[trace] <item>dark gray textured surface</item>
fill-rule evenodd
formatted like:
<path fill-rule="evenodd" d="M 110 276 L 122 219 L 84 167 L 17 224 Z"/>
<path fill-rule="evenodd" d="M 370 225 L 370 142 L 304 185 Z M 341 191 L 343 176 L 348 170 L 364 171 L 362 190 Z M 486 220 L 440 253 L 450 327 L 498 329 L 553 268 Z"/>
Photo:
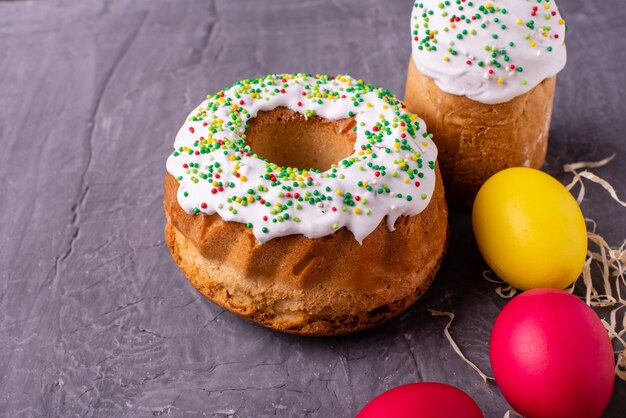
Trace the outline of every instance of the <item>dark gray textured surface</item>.
<path fill-rule="evenodd" d="M 272 72 L 349 73 L 402 95 L 410 49 L 408 29 L 412 0 L 300 0 L 130 1 L 0 2 L 0 377 L 0 412 L 7 416 L 148 416 L 166 414 L 177 416 L 295 416 L 350 417 L 370 399 L 388 388 L 414 381 L 443 381 L 460 387 L 477 400 L 487 417 L 501 417 L 508 408 L 494 383 L 486 384 L 455 355 L 442 333 L 447 319 L 429 317 L 426 307 L 457 313 L 451 332 L 466 354 L 488 372 L 488 339 L 492 322 L 505 302 L 493 293 L 494 286 L 480 278 L 484 265 L 472 240 L 468 211 L 452 211 L 452 245 L 437 280 L 429 293 L 402 317 L 376 329 L 353 336 L 330 339 L 307 339 L 277 334 L 234 317 L 201 298 L 174 265 L 163 242 L 162 183 L 165 162 L 175 134 L 190 109 L 207 95 L 240 79 Z M 621 0 L 567 0 L 560 3 L 569 25 L 569 64 L 559 78 L 547 170 L 566 182 L 559 165 L 583 159 L 597 160 L 617 152 L 617 160 L 599 171 L 624 196 L 626 83 L 625 9 Z M 598 229 L 613 245 L 620 244 L 626 234 L 623 210 L 595 186 L 582 206 L 585 215 L 598 220 Z M 626 384 L 618 380 L 607 417 L 621 417 L 626 409 Z"/>

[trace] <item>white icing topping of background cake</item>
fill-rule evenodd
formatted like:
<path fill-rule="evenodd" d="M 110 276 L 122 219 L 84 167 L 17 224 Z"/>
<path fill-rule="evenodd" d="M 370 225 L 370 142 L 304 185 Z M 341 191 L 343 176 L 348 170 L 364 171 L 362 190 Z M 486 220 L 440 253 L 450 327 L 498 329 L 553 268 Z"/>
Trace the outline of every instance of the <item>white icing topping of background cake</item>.
<path fill-rule="evenodd" d="M 564 41 L 566 26 L 553 0 L 502 0 L 480 1 L 458 0 L 417 0 L 414 6 L 411 23 L 413 42 L 413 59 L 420 72 L 433 79 L 440 89 L 451 94 L 464 96 L 482 103 L 493 104 L 506 102 L 531 90 L 545 79 L 555 75 L 562 70 L 566 62 L 566 49 Z"/>
<path fill-rule="evenodd" d="M 425 122 L 404 110 L 404 104 L 387 91 L 363 83 L 345 75 L 335 77 L 295 74 L 291 75 L 270 75 L 260 79 L 244 80 L 210 98 L 193 111 L 176 136 L 174 153 L 167 159 L 167 170 L 179 181 L 178 202 L 187 213 L 219 214 L 225 221 L 245 223 L 261 243 L 277 237 L 298 233 L 310 238 L 319 238 L 346 227 L 360 243 L 387 217 L 387 225 L 391 231 L 398 217 L 416 215 L 426 208 L 434 191 L 437 150 L 426 131 Z M 280 167 L 253 153 L 245 142 L 246 123 L 261 111 L 269 111 L 278 107 L 285 107 L 308 117 L 315 115 L 331 120 L 356 117 L 356 141 L 353 154 L 324 172 L 303 168 Z"/>

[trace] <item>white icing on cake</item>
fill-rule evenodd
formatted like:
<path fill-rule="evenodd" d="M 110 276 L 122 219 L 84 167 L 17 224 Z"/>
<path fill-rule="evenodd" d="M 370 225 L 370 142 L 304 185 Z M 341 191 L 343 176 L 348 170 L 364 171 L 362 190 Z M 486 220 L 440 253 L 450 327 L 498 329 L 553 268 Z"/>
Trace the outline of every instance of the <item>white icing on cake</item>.
<path fill-rule="evenodd" d="M 545 79 L 554 76 L 564 68 L 567 55 L 564 41 L 566 26 L 553 0 L 502 0 L 480 1 L 458 0 L 417 0 L 414 5 L 411 22 L 413 59 L 420 72 L 433 79 L 440 89 L 451 94 L 465 96 L 473 100 L 487 104 L 493 104 L 506 102 L 531 90 Z"/>
<path fill-rule="evenodd" d="M 435 165 L 437 150 L 426 131 L 425 122 L 404 110 L 404 105 L 387 91 L 370 86 L 345 75 L 335 77 L 296 74 L 292 75 L 270 75 L 261 79 L 245 80 L 211 97 L 192 112 L 176 137 L 174 153 L 167 159 L 167 171 L 179 180 L 178 202 L 187 213 L 219 214 L 225 221 L 245 223 L 261 243 L 277 237 L 298 233 L 313 239 L 325 236 L 345 227 L 361 242 L 387 217 L 387 225 L 391 231 L 398 216 L 414 216 L 427 208 L 435 186 Z M 245 142 L 246 123 L 261 111 L 269 111 L 279 107 L 285 107 L 308 117 L 315 115 L 331 120 L 356 117 L 356 141 L 353 154 L 324 172 L 303 168 L 293 169 L 277 166 L 253 153 Z"/>

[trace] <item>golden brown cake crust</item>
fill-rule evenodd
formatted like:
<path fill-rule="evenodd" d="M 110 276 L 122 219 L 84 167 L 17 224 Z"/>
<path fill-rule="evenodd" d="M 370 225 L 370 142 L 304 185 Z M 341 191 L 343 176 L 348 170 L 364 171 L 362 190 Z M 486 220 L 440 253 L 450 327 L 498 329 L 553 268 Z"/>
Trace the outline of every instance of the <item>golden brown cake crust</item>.
<path fill-rule="evenodd" d="M 446 189 L 446 195 L 451 204 L 470 207 L 477 192 L 484 182 L 494 174 L 509 167 L 522 166 L 540 168 L 544 163 L 547 147 L 556 77 L 548 78 L 529 92 L 504 103 L 489 105 L 474 101 L 465 97 L 449 94 L 439 89 L 432 79 L 419 72 L 411 58 L 409 65 L 406 92 L 406 103 L 408 110 L 419 115 L 425 122 L 439 150 L 439 161 Z"/>
<path fill-rule="evenodd" d="M 319 239 L 309 239 L 302 235 L 292 235 L 276 238 L 261 245 L 243 223 L 224 222 L 219 215 L 190 215 L 181 208 L 177 200 L 178 183 L 172 175 L 165 174 L 164 206 L 168 222 L 165 228 L 166 241 L 175 261 L 193 285 L 206 297 L 229 311 L 273 329 L 301 335 L 339 335 L 358 331 L 386 321 L 402 312 L 427 290 L 438 270 L 446 249 L 448 211 L 438 167 L 436 167 L 436 186 L 430 203 L 422 213 L 412 217 L 401 217 L 396 222 L 394 231 L 389 231 L 385 219 L 360 245 L 349 230 L 343 229 Z M 321 120 L 308 125 L 308 129 L 329 129 L 329 122 L 342 136 L 350 127 L 350 120 L 332 122 Z M 268 112 L 260 118 L 285 118 L 284 109 L 274 113 Z"/>

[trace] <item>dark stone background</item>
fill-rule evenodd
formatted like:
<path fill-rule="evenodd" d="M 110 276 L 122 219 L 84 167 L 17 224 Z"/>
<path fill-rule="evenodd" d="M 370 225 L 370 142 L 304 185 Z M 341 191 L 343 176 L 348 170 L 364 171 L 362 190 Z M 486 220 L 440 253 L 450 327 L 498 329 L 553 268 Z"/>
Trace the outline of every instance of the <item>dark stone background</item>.
<path fill-rule="evenodd" d="M 148 416 L 164 414 L 179 416 L 293 416 L 350 417 L 381 391 L 412 381 L 439 381 L 458 386 L 477 400 L 487 417 L 501 417 L 508 407 L 494 383 L 486 384 L 454 353 L 442 333 L 447 319 L 430 317 L 427 307 L 457 313 L 451 332 L 467 356 L 489 373 L 488 343 L 492 323 L 505 302 L 480 275 L 485 267 L 472 239 L 469 211 L 452 210 L 452 244 L 436 283 L 423 299 L 398 319 L 373 330 L 342 338 L 309 339 L 277 334 L 239 319 L 201 298 L 175 266 L 163 241 L 162 179 L 174 136 L 189 111 L 206 96 L 240 79 L 272 72 L 349 73 L 402 95 L 410 49 L 409 22 L 412 0 L 223 0 L 205 1 L 127 0 L 125 1 L 0 1 L 0 411 L 7 416 Z M 601 159 L 617 152 L 616 161 L 596 172 L 613 183 L 624 198 L 626 79 L 626 10 L 622 0 L 561 0 L 561 8 L 571 28 L 568 36 L 569 64 L 559 77 L 547 170 L 566 183 L 571 177 L 560 170 L 563 163 Z M 597 186 L 591 186 L 582 208 L 612 245 L 620 245 L 626 234 L 623 209 Z M 607 417 L 623 417 L 626 409 L 626 383 L 618 380 Z"/>

